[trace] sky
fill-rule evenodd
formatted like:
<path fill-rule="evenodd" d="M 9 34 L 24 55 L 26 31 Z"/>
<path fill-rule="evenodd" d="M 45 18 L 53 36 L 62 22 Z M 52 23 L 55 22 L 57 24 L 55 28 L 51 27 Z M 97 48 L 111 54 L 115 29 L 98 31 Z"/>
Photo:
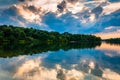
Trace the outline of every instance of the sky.
<path fill-rule="evenodd" d="M 0 0 L 0 25 L 7 24 L 7 25 L 11 25 L 29 28 L 32 27 L 36 29 L 38 29 L 50 31 L 56 31 L 61 33 L 66 32 L 77 34 L 93 34 L 97 36 L 99 36 L 103 39 L 110 38 L 120 37 L 120 0 Z"/>

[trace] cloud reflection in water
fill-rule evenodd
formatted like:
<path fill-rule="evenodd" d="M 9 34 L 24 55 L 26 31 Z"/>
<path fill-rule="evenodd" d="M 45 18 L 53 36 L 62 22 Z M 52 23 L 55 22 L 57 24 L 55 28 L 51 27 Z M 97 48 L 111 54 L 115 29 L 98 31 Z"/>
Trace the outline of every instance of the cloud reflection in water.
<path fill-rule="evenodd" d="M 104 80 L 119 80 L 120 78 L 120 66 L 119 61 L 120 59 L 119 54 L 117 48 L 115 49 L 113 48 L 113 49 L 108 46 L 104 43 L 106 45 L 106 48 L 104 48 L 105 46 L 101 45 L 101 47 L 94 49 L 73 49 L 66 51 L 60 50 L 56 52 L 52 51 L 45 52 L 42 54 L 37 54 L 30 56 L 32 55 L 21 56 L 10 58 L 0 58 L 0 79 L 5 80 L 45 80 Z M 113 56 L 106 55 L 106 52 L 109 51 Z M 116 46 L 114 47 L 118 47 L 115 45 L 114 45 L 110 47 Z"/>

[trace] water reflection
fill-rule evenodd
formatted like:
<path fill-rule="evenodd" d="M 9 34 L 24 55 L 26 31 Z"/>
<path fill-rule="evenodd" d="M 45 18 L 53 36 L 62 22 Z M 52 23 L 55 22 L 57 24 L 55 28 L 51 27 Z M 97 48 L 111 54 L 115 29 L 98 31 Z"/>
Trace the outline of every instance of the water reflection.
<path fill-rule="evenodd" d="M 120 45 L 115 44 L 111 44 L 103 42 L 100 47 L 95 48 L 97 49 L 105 52 L 106 55 L 112 57 L 116 56 L 120 56 Z"/>
<path fill-rule="evenodd" d="M 73 49 L 66 51 L 62 50 L 56 51 L 52 51 L 44 52 L 41 54 L 35 54 L 31 56 L 29 55 L 20 56 L 16 57 L 8 58 L 0 58 L 0 79 L 3 80 L 120 80 L 120 57 L 119 50 L 120 50 L 119 46 L 113 45 L 112 46 L 108 44 L 104 43 L 101 46 L 94 49 Z M 108 52 L 113 56 L 107 55 Z M 112 49 L 113 47 L 113 51 Z"/>
<path fill-rule="evenodd" d="M 28 44 L 4 44 L 0 45 L 0 57 L 5 57 L 3 58 L 9 57 L 13 57 L 21 55 L 29 55 L 36 54 L 49 51 L 59 51 L 61 49 L 66 51 L 72 49 L 78 49 L 91 48 L 95 48 L 96 46 L 100 46 L 101 44 L 101 42 L 95 43 L 91 43 L 82 42 L 78 43 L 63 43 L 49 44 L 38 44 L 34 43 Z"/>

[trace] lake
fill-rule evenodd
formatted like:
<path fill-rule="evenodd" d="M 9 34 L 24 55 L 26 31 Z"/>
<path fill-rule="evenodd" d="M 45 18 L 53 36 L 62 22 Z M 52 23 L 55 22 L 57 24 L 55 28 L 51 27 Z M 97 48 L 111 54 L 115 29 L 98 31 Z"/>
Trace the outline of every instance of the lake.
<path fill-rule="evenodd" d="M 99 46 L 98 46 L 91 48 L 77 48 L 63 49 L 51 50 L 45 51 L 38 53 L 34 52 L 36 53 L 31 55 L 30 54 L 26 55 L 21 55 L 9 57 L 0 57 L 0 80 L 120 80 L 120 45 L 117 45 L 105 43 L 104 42 Z M 21 53 L 22 53 L 21 50 L 17 50 L 10 53 L 16 53 L 14 52 Z M 5 53 L 1 51 L 1 54 L 7 54 L 9 53 Z M 29 51 L 33 49 L 28 49 Z M 27 51 L 26 52 L 27 54 Z"/>

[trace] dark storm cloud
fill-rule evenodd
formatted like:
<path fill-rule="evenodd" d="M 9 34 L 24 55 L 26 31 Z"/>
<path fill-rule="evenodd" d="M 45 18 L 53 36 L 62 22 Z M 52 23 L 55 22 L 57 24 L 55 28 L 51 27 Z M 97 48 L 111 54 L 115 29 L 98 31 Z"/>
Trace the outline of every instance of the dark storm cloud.
<path fill-rule="evenodd" d="M 99 7 L 94 8 L 91 12 L 95 14 L 96 18 L 98 18 L 101 13 L 102 13 L 103 9 L 101 6 L 97 6 Z"/>
<path fill-rule="evenodd" d="M 37 11 L 36 7 L 32 5 L 28 6 L 28 8 L 29 10 L 34 12 Z"/>
<path fill-rule="evenodd" d="M 79 1 L 80 0 L 66 0 L 70 3 L 75 3 Z"/>
<path fill-rule="evenodd" d="M 32 13 L 39 14 L 40 10 L 41 12 L 41 7 L 37 8 L 33 5 L 28 5 L 26 4 L 22 6 L 24 9 L 24 10 L 28 10 L 32 12 Z"/>
<path fill-rule="evenodd" d="M 30 1 L 34 1 L 32 0 L 17 0 L 21 2 Z"/>
<path fill-rule="evenodd" d="M 57 5 L 58 11 L 63 12 L 66 7 L 66 1 L 63 0 L 60 4 Z"/>
<path fill-rule="evenodd" d="M 33 13 L 37 15 L 41 12 L 42 12 L 41 7 L 37 8 L 33 5 L 32 5 L 25 7 Z M 44 11 L 43 12 L 44 14 Z"/>
<path fill-rule="evenodd" d="M 19 0 L 17 1 L 23 2 L 26 0 Z"/>
<path fill-rule="evenodd" d="M 57 5 L 58 11 L 63 12 L 65 10 L 67 5 L 66 4 L 68 3 L 72 3 L 73 4 L 79 1 L 80 0 L 63 0 L 62 2 Z"/>

